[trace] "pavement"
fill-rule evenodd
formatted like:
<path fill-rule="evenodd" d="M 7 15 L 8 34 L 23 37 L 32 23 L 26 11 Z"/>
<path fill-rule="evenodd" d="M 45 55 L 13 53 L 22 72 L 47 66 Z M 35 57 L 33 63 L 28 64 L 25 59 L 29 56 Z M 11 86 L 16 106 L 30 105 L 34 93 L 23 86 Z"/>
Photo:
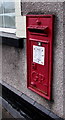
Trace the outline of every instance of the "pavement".
<path fill-rule="evenodd" d="M 4 120 L 6 117 L 7 119 L 9 118 L 13 119 L 12 118 L 14 119 L 12 115 L 6 110 L 4 110 L 6 109 L 2 107 L 2 119 Z"/>
<path fill-rule="evenodd" d="M 22 118 L 17 118 L 17 119 L 12 116 L 3 106 L 2 108 L 2 119 L 0 120 L 27 120 L 29 119 L 25 119 L 22 115 Z"/>

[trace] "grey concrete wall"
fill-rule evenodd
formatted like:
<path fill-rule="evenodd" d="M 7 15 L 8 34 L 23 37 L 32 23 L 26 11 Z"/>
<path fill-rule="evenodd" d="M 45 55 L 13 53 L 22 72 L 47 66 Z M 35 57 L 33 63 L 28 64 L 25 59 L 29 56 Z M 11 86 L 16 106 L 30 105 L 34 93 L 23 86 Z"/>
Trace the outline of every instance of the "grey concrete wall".
<path fill-rule="evenodd" d="M 35 12 L 39 13 L 42 12 L 44 14 L 54 14 L 55 16 L 54 31 L 54 35 L 53 52 L 53 75 L 52 92 L 52 101 L 48 101 L 42 97 L 28 89 L 27 90 L 27 86 L 26 73 L 27 75 L 26 66 L 26 40 L 24 40 L 24 45 L 25 45 L 23 49 L 18 49 L 16 48 L 3 45 L 2 54 L 2 75 L 3 81 L 4 81 L 12 86 L 13 86 L 20 91 L 21 91 L 36 101 L 44 106 L 48 109 L 50 110 L 59 116 L 63 118 L 65 118 L 64 109 L 64 98 L 65 96 L 63 96 L 64 91 L 63 88 L 65 88 L 65 87 L 63 87 L 64 82 L 63 75 L 63 31 L 64 33 L 63 26 L 63 3 L 55 2 L 57 3 L 43 3 L 39 2 L 35 3 L 31 2 L 23 2 L 22 5 L 22 11 L 24 16 L 30 12 Z"/>
<path fill-rule="evenodd" d="M 33 13 L 31 12 L 35 13 L 39 13 L 39 15 L 42 11 L 43 14 L 54 14 L 55 16 L 54 32 L 54 36 L 53 51 L 53 87 L 52 91 L 53 97 L 54 102 L 52 103 L 48 103 L 47 101 L 43 101 L 42 99 L 42 102 L 40 101 L 41 104 L 46 105 L 44 106 L 50 109 L 54 112 L 62 117 L 63 115 L 64 104 L 63 103 L 64 99 L 63 98 L 63 83 L 64 85 L 63 80 L 63 12 L 65 8 L 64 6 L 63 8 L 63 4 L 65 3 L 55 2 L 35 2 L 37 3 L 31 2 L 23 2 L 22 7 L 23 16 L 24 15 L 31 13 L 29 12 Z"/>
<path fill-rule="evenodd" d="M 63 32 L 64 30 L 63 35 L 63 113 L 65 116 L 65 3 L 64 1 L 63 8 L 64 8 L 63 15 Z"/>

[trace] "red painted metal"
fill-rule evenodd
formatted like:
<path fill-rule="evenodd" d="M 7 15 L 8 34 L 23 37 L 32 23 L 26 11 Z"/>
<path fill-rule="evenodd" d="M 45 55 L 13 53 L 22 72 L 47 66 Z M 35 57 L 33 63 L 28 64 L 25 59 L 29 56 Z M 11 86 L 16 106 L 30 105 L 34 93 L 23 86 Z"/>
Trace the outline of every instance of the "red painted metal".
<path fill-rule="evenodd" d="M 51 91 L 52 75 L 52 50 L 53 34 L 53 17 L 54 19 L 53 15 L 27 15 L 26 17 L 26 21 L 27 37 L 27 87 L 38 94 L 49 100 L 51 100 Z"/>

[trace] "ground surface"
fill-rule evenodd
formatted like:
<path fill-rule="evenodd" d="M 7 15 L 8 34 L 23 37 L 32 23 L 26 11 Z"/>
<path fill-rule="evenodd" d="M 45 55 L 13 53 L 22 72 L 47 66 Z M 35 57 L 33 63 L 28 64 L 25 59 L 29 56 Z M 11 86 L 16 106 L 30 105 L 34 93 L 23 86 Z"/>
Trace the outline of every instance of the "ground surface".
<path fill-rule="evenodd" d="M 2 107 L 2 120 L 18 120 L 14 118 L 13 117 L 6 109 Z M 24 118 L 20 118 L 22 119 L 19 118 L 19 120 L 25 120 L 27 119 Z M 23 116 L 22 115 L 22 117 L 23 117 Z"/>
<path fill-rule="evenodd" d="M 3 120 L 5 118 L 13 118 L 13 116 L 11 116 L 11 114 L 7 112 L 9 111 L 5 110 L 2 106 L 2 116 Z"/>

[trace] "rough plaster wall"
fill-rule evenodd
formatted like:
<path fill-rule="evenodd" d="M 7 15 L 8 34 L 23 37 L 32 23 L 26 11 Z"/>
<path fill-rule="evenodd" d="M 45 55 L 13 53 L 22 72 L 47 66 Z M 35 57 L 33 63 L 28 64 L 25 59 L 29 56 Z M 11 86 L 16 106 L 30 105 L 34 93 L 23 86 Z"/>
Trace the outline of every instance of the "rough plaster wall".
<path fill-rule="evenodd" d="M 2 71 L 3 81 L 4 81 L 13 86 L 17 89 L 21 91 L 27 95 L 32 98 L 36 101 L 52 111 L 56 114 L 60 116 L 61 117 L 63 117 L 63 3 L 28 3 L 24 2 L 22 6 L 22 11 L 25 15 L 29 12 L 38 12 L 40 11 L 46 14 L 53 14 L 55 15 L 54 34 L 53 52 L 53 73 L 52 94 L 52 99 L 54 100 L 50 101 L 52 102 L 48 101 L 42 97 L 28 89 L 27 88 L 26 71 L 26 53 L 25 46 L 23 49 L 19 49 L 12 47 L 7 46 L 3 46 L 2 54 L 3 60 L 3 73 Z M 23 41 L 25 41 L 24 44 L 26 43 L 26 40 Z"/>
<path fill-rule="evenodd" d="M 0 37 L 0 82 L 2 82 L 2 37 Z M 2 95 L 2 87 L 0 87 L 0 95 Z M 2 115 L 1 113 L 2 113 L 0 110 L 0 119 Z M 1 106 L 1 101 L 0 104 Z M 0 107 L 0 109 L 1 109 L 1 108 Z"/>
<path fill-rule="evenodd" d="M 64 2 L 64 0 L 60 1 L 62 0 L 42 0 L 44 1 L 40 0 L 33 0 L 34 4 L 36 2 L 48 2 L 46 3 L 51 2 Z M 21 2 L 32 2 L 32 0 L 21 0 Z"/>
<path fill-rule="evenodd" d="M 63 17 L 63 32 L 64 30 L 63 37 L 64 35 L 63 44 L 63 107 L 64 119 L 65 117 L 65 3 L 64 1 L 63 8 L 64 6 Z"/>
<path fill-rule="evenodd" d="M 52 104 L 47 102 L 43 100 L 40 101 L 38 100 L 34 97 L 38 102 L 42 104 L 46 107 L 47 107 L 56 113 L 62 116 L 63 114 L 63 3 L 46 3 L 36 2 L 38 3 L 30 2 L 23 2 L 22 7 L 23 16 L 24 15 L 29 14 L 27 13 L 31 12 L 35 13 L 35 12 L 39 13 L 42 12 L 44 14 L 54 14 L 55 16 L 55 23 L 54 27 L 55 25 L 54 32 L 54 37 L 53 52 L 54 57 L 53 62 L 53 89 L 51 90 L 53 90 L 52 94 L 53 92 L 53 98 L 54 102 Z"/>

